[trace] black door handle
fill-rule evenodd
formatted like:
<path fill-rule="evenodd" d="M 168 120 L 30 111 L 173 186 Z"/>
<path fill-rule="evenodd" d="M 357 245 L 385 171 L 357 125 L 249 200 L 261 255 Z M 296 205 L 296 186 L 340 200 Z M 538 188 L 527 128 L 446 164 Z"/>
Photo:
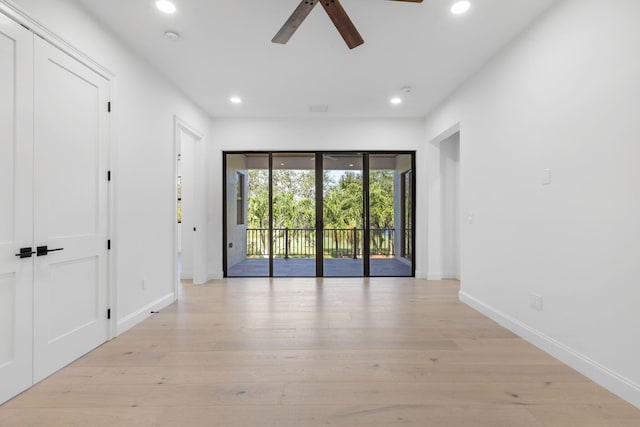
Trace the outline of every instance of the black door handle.
<path fill-rule="evenodd" d="M 34 251 L 33 253 L 32 248 L 28 247 L 24 248 L 20 248 L 20 253 L 14 255 L 21 258 L 22 259 L 27 258 L 31 258 L 33 254 L 37 253 L 35 252 Z"/>
<path fill-rule="evenodd" d="M 47 246 L 38 246 L 37 249 L 37 257 L 49 255 L 47 254 L 50 252 L 52 252 L 61 251 L 65 249 L 63 248 L 50 249 L 49 250 Z"/>

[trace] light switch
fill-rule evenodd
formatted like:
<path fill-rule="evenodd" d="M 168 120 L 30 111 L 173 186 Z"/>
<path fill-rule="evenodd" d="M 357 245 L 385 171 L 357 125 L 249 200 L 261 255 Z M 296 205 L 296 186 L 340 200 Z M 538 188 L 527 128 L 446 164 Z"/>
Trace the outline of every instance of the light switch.
<path fill-rule="evenodd" d="M 474 214 L 472 211 L 470 214 L 469 212 L 468 218 L 468 222 L 469 224 L 473 224 L 474 222 Z"/>
<path fill-rule="evenodd" d="M 551 170 L 550 168 L 546 168 L 543 172 L 543 176 L 542 185 L 550 185 L 551 183 Z"/>

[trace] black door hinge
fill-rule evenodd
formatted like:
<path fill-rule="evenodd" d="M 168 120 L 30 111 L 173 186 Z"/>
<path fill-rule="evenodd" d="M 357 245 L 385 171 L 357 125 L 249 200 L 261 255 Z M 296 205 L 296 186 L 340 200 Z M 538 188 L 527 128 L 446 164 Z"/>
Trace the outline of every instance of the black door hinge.
<path fill-rule="evenodd" d="M 110 100 L 107 104 L 107 109 L 110 114 L 111 112 L 111 104 Z"/>
<path fill-rule="evenodd" d="M 110 183 L 111 179 L 111 173 L 110 169 L 107 173 L 107 179 Z"/>
<path fill-rule="evenodd" d="M 110 238 L 107 242 L 107 249 L 110 250 L 111 250 L 111 242 Z"/>
<path fill-rule="evenodd" d="M 107 319 L 111 319 L 111 309 L 109 309 L 111 308 L 107 309 Z"/>

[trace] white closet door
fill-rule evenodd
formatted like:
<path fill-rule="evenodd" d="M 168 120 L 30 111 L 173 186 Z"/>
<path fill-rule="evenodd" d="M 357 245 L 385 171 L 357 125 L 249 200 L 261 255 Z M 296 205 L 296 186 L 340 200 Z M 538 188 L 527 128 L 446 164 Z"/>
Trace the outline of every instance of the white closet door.
<path fill-rule="evenodd" d="M 32 385 L 32 325 L 33 258 L 15 257 L 20 248 L 32 248 L 33 205 L 32 151 L 33 75 L 33 34 L 0 14 L 0 253 L 0 404 Z"/>
<path fill-rule="evenodd" d="M 107 190 L 108 148 L 108 114 L 107 109 L 109 81 L 45 41 L 36 38 L 34 43 L 35 53 L 35 79 L 34 154 L 35 180 L 34 235 L 35 245 L 62 250 L 35 257 L 34 302 L 34 378 L 37 382 L 106 341 L 108 337 L 107 310 L 108 291 L 107 282 L 108 195 Z"/>

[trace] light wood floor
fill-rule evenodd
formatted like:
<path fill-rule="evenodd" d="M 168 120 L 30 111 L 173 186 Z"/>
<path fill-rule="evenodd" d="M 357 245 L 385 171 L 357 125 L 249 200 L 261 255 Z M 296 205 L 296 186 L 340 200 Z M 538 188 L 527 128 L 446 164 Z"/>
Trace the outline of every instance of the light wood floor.
<path fill-rule="evenodd" d="M 640 426 L 640 411 L 457 301 L 457 282 L 429 282 L 411 279 L 231 279 L 197 287 L 184 284 L 181 301 L 91 353 L 35 387 L 0 407 L 0 426 L 225 426 L 277 427 L 354 426 L 489 426 L 493 427 L 548 426 Z"/>

